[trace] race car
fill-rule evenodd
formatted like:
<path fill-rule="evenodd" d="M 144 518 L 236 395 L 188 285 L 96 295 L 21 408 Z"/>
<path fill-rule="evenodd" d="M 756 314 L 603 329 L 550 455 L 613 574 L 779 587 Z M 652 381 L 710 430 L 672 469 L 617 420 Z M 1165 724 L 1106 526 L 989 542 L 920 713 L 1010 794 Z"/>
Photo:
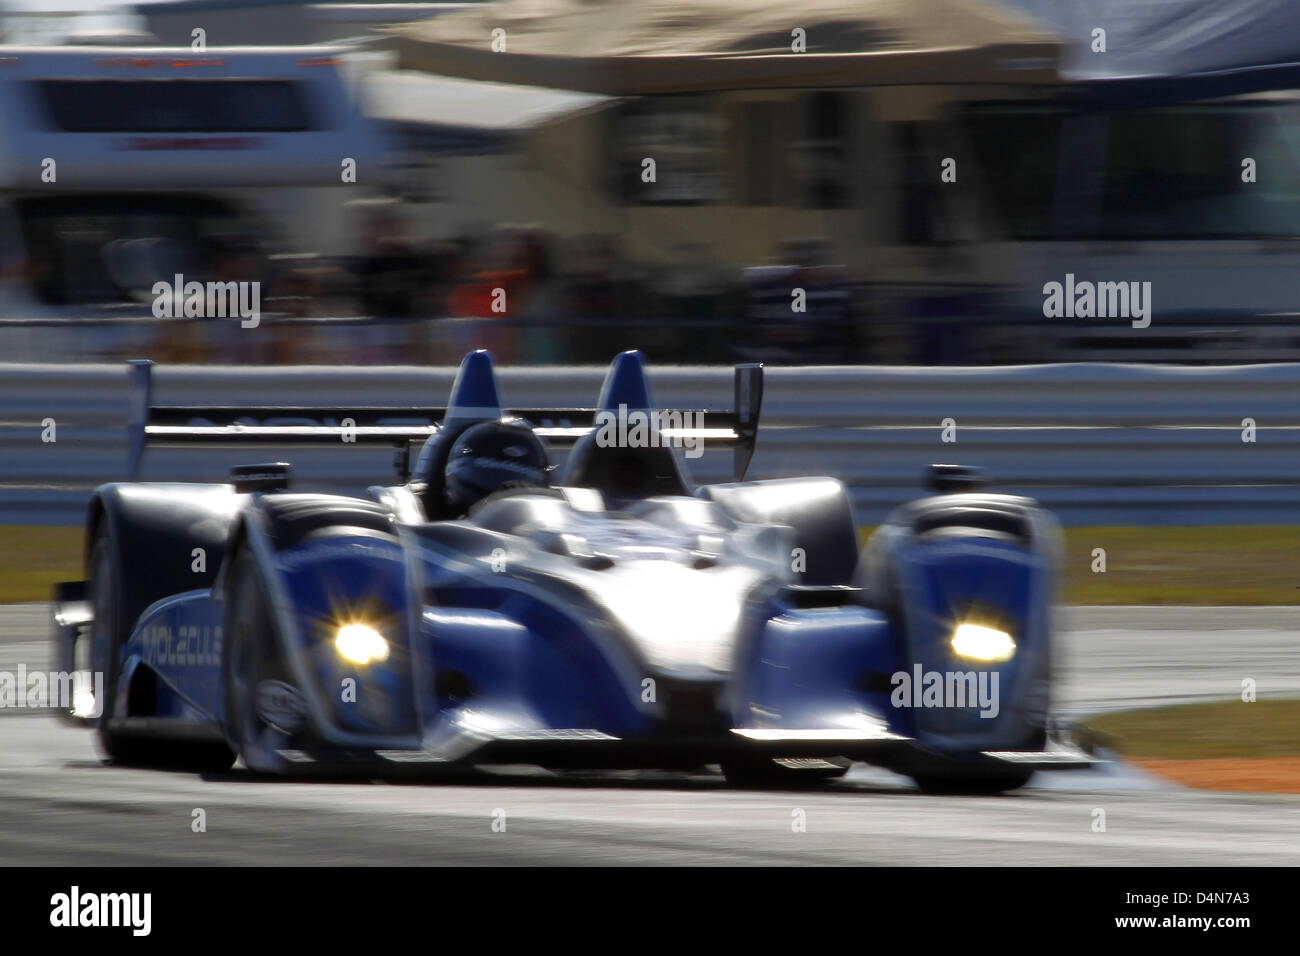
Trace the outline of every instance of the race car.
<path fill-rule="evenodd" d="M 898 508 L 861 549 L 848 490 L 830 476 L 745 480 L 757 437 L 763 389 L 762 366 L 736 366 L 733 409 L 664 410 L 653 404 L 640 352 L 616 357 L 594 408 L 512 409 L 502 406 L 489 354 L 480 350 L 465 357 L 445 408 L 272 408 L 153 405 L 151 362 L 132 363 L 131 471 L 153 442 L 394 444 L 399 480 L 358 497 L 295 490 L 286 463 L 241 465 L 221 484 L 118 482 L 94 490 L 86 523 L 86 581 L 58 585 L 53 612 L 59 667 L 102 675 L 102 690 L 78 694 L 64 716 L 96 731 L 101 748 L 114 763 L 226 770 L 239 758 L 255 773 L 292 774 L 531 763 L 559 771 L 607 768 L 720 768 L 735 785 L 769 785 L 830 779 L 862 760 L 911 776 L 923 789 L 989 792 L 1021 787 L 1036 769 L 1087 767 L 1091 758 L 1049 734 L 1052 594 L 1059 534 L 1052 518 L 1027 498 L 985 492 L 972 468 L 932 466 L 931 494 Z M 683 448 L 732 448 L 735 480 L 695 487 L 685 471 Z"/>

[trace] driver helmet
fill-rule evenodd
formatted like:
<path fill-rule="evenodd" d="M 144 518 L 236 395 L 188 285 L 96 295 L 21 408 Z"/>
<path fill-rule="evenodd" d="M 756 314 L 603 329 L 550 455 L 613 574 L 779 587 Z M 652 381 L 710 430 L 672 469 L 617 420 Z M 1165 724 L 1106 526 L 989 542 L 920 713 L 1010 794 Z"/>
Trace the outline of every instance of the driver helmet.
<path fill-rule="evenodd" d="M 444 472 L 444 495 L 449 515 L 458 517 L 466 515 L 473 506 L 488 496 L 507 487 L 545 487 L 548 483 L 548 461 L 545 448 L 527 423 L 519 419 L 502 419 L 477 424 L 466 429 L 451 446 Z"/>

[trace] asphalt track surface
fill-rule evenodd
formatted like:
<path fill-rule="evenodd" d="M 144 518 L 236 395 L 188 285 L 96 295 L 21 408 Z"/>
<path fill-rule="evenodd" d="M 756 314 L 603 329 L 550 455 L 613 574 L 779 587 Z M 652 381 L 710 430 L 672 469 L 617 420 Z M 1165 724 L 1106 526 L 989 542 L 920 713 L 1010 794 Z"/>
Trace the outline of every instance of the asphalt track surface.
<path fill-rule="evenodd" d="M 64 726 L 45 714 L 9 709 L 0 715 L 0 865 L 91 865 L 740 864 L 945 865 L 949 864 L 1300 865 L 1300 796 L 1217 793 L 1176 788 L 1117 762 L 1089 771 L 1040 774 L 1022 791 L 997 797 L 941 797 L 919 794 L 904 777 L 857 767 L 843 780 L 820 790 L 747 791 L 728 788 L 718 776 L 634 773 L 559 777 L 540 770 L 511 768 L 429 781 L 267 782 L 237 770 L 210 776 L 108 767 L 100 761 L 88 732 Z M 1063 611 L 1061 711 L 1072 713 L 1187 700 L 1237 697 L 1243 678 L 1254 678 L 1261 696 L 1300 695 L 1300 608 L 1094 608 Z M 32 605 L 0 608 L 0 670 L 49 668 L 46 608 Z M 204 810 L 207 832 L 193 833 L 194 810 Z M 1096 809 L 1105 810 L 1106 830 L 1094 832 Z"/>

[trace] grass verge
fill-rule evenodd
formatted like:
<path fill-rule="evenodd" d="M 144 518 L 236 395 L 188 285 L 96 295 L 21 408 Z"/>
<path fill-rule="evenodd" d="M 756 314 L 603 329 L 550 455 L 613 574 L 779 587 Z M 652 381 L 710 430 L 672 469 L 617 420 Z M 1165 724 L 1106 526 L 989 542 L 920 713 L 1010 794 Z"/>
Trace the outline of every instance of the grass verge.
<path fill-rule="evenodd" d="M 1130 757 L 1160 759 L 1194 760 L 1214 758 L 1245 758 L 1300 757 L 1300 700 L 1269 700 L 1246 703 L 1238 700 L 1138 709 L 1104 714 L 1088 719 L 1085 725 L 1113 743 L 1115 749 Z"/>
<path fill-rule="evenodd" d="M 51 526 L 0 526 L 0 604 L 44 600 L 51 598 L 54 583 L 61 581 L 81 579 L 82 575 L 84 531 L 79 527 Z"/>
<path fill-rule="evenodd" d="M 1269 700 L 1246 703 L 1237 700 L 1124 711 L 1097 716 L 1088 720 L 1083 733 L 1113 747 L 1135 765 L 1182 785 L 1204 789 L 1245 792 L 1300 793 L 1300 700 Z"/>
<path fill-rule="evenodd" d="M 1064 602 L 1071 604 L 1158 605 L 1284 605 L 1300 603 L 1300 526 L 1120 527 L 1067 528 Z M 1105 551 L 1105 573 L 1093 572 L 1096 548 Z"/>

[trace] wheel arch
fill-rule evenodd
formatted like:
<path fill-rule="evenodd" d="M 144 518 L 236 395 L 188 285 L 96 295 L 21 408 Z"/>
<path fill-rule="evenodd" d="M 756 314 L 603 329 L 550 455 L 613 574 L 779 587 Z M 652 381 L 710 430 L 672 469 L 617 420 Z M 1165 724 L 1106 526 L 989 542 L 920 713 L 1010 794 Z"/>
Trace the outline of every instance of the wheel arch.
<path fill-rule="evenodd" d="M 699 489 L 698 496 L 714 502 L 740 521 L 787 525 L 795 531 L 795 546 L 803 552 L 804 568 L 795 572 L 800 584 L 819 586 L 851 584 L 860 560 L 856 523 L 847 490 L 840 480 L 829 477 L 803 477 L 708 485 Z"/>
<path fill-rule="evenodd" d="M 178 593 L 211 586 L 224 559 L 229 535 L 247 496 L 236 494 L 230 485 L 116 483 L 97 487 L 89 504 L 86 523 L 85 560 L 88 574 L 93 547 L 106 528 L 113 561 L 124 573 L 119 573 L 121 636 L 128 636 L 143 612 L 156 601 Z M 196 569 L 195 549 L 203 549 L 203 563 Z"/>

